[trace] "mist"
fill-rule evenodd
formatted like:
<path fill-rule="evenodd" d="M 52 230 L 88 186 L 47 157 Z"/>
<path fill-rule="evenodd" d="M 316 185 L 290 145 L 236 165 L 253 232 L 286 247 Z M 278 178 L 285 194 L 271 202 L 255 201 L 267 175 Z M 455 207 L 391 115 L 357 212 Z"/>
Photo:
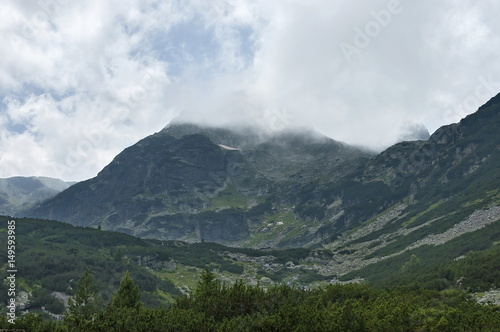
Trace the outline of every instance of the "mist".
<path fill-rule="evenodd" d="M 126 6 L 116 0 L 103 3 L 96 0 L 79 3 L 56 1 L 50 9 L 27 1 L 7 0 L 0 11 L 0 37 L 4 46 L 0 51 L 0 93 L 2 101 L 0 108 L 0 177 L 23 175 L 51 176 L 67 180 L 82 180 L 94 176 L 122 150 L 144 137 L 160 130 L 174 119 L 200 124 L 230 128 L 243 125 L 254 126 L 267 133 L 304 128 L 312 128 L 336 140 L 380 151 L 404 137 L 408 124 L 423 126 L 431 133 L 443 125 L 459 121 L 500 91 L 500 64 L 497 60 L 500 43 L 500 3 L 493 1 L 413 1 L 409 0 L 369 1 L 309 1 L 305 4 L 297 1 L 261 1 L 219 0 L 208 3 L 192 0 L 179 4 L 167 1 L 129 1 Z"/>

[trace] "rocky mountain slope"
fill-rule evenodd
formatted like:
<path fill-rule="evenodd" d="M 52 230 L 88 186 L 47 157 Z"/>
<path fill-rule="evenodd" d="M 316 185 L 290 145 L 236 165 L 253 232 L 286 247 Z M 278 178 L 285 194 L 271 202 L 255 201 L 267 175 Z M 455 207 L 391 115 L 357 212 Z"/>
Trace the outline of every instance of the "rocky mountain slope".
<path fill-rule="evenodd" d="M 113 230 L 161 240 L 144 240 L 113 232 L 106 232 L 44 220 L 20 219 L 18 223 L 19 233 L 31 247 L 24 245 L 19 253 L 30 285 L 41 283 L 45 288 L 62 292 L 87 264 L 100 273 L 100 281 L 109 288 L 118 281 L 117 271 L 132 270 L 153 303 L 193 290 L 203 267 L 208 266 L 228 285 L 238 280 L 266 287 L 282 283 L 306 288 L 335 283 L 366 281 L 376 287 L 383 288 L 404 285 L 440 290 L 461 289 L 475 294 L 479 301 L 495 303 L 500 287 L 500 158 L 500 94 L 458 124 L 441 127 L 427 140 L 399 143 L 374 156 L 311 133 L 285 134 L 267 137 L 242 129 L 237 132 L 182 124 L 175 124 L 125 150 L 95 178 L 73 186 L 31 210 L 32 215 Z M 268 248 L 257 250 L 244 247 L 305 247 L 284 249 Z M 158 285 L 168 289 L 168 294 L 159 291 Z M 234 245 L 227 247 L 210 241 Z"/>
<path fill-rule="evenodd" d="M 368 153 L 328 138 L 314 132 L 288 132 L 272 135 L 263 135 L 253 128 L 242 128 L 236 131 L 214 128 L 203 128 L 188 124 L 174 124 L 126 149 L 120 154 L 94 178 L 77 184 L 30 211 L 29 216 L 59 220 L 78 225 L 93 226 L 108 230 L 115 230 L 146 238 L 177 239 L 193 242 L 204 240 L 228 244 L 242 244 L 264 228 L 288 223 L 288 228 L 282 228 L 281 236 L 293 237 L 300 221 L 295 219 L 293 212 L 297 192 L 301 186 L 312 181 L 325 182 L 337 181 L 371 157 Z M 260 245 L 264 242 L 257 239 L 247 245 Z"/>
<path fill-rule="evenodd" d="M 345 253 L 358 252 L 362 257 L 391 255 L 428 238 L 433 234 L 447 233 L 478 210 L 486 211 L 498 204 L 500 181 L 500 95 L 493 98 L 476 112 L 457 123 L 440 128 L 427 140 L 398 143 L 375 156 L 311 132 L 282 133 L 266 136 L 250 128 L 239 128 L 233 131 L 217 128 L 204 128 L 188 124 L 174 124 L 123 151 L 94 178 L 75 185 L 26 213 L 31 217 L 47 218 L 123 232 L 146 238 L 173 239 L 195 242 L 206 240 L 234 246 L 255 247 L 323 247 L 336 250 L 340 261 Z M 347 254 L 345 261 L 354 259 Z"/>
<path fill-rule="evenodd" d="M 22 211 L 32 207 L 41 202 L 53 197 L 60 192 L 68 188 L 72 183 L 65 182 L 61 180 L 45 177 L 13 177 L 9 178 L 4 178 L 0 179 L 0 214 L 7 215 L 15 215 Z"/>
<path fill-rule="evenodd" d="M 485 207 L 493 201 L 500 187 L 500 96 L 499 94 L 475 113 L 468 116 L 459 123 L 441 127 L 427 141 L 402 142 L 391 147 L 381 153 L 338 183 L 313 183 L 307 188 L 299 193 L 301 199 L 294 212 L 301 218 L 328 220 L 320 233 L 331 235 L 332 239 L 344 232 L 380 214 L 398 212 L 393 218 L 408 216 L 406 220 L 407 224 L 418 225 L 428 221 L 423 215 L 439 217 L 451 212 L 462 210 L 465 215 L 472 212 L 467 206 Z"/>
<path fill-rule="evenodd" d="M 473 250 L 491 250 L 500 239 L 500 94 L 459 123 L 440 128 L 426 141 L 404 142 L 389 148 L 361 167 L 343 182 L 335 184 L 312 185 L 307 191 L 300 193 L 304 198 L 297 206 L 295 213 L 304 218 L 320 218 L 330 220 L 319 230 L 323 240 L 318 247 L 327 251 L 330 258 L 319 268 L 324 274 L 342 276 L 346 279 L 365 277 L 378 282 L 393 274 L 395 280 L 412 260 L 425 262 L 419 268 L 447 263 L 462 258 Z M 492 280 L 491 287 L 498 287 L 498 280 Z M 493 271 L 500 266 L 492 267 Z"/>

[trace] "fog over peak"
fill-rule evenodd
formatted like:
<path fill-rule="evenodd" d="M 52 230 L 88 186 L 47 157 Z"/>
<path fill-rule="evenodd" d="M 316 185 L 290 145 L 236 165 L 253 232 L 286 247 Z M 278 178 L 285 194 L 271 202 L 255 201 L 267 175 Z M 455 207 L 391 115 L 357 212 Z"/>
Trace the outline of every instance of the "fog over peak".
<path fill-rule="evenodd" d="M 275 143 L 292 141 L 297 139 L 304 143 L 314 143 L 334 142 L 336 141 L 323 134 L 313 128 L 296 123 L 291 125 L 283 119 L 277 117 L 276 121 L 271 119 L 266 127 L 265 123 L 249 122 L 245 123 L 239 122 L 233 122 L 229 125 L 218 122 L 214 122 L 192 121 L 188 121 L 184 118 L 180 116 L 173 119 L 162 131 L 167 134 L 174 137 L 179 138 L 189 135 L 198 134 L 204 135 L 213 141 L 214 143 L 237 148 L 253 148 L 257 145 L 271 141 Z M 283 121 L 282 125 L 279 121 Z M 342 144 L 341 142 L 336 142 Z"/>
<path fill-rule="evenodd" d="M 259 131 L 268 134 L 284 131 L 299 131 L 305 128 L 312 128 L 313 124 L 302 117 L 302 112 L 294 108 L 282 105 L 273 105 L 273 102 L 267 102 L 260 99 L 247 93 L 241 92 L 237 92 L 227 96 L 206 97 L 202 99 L 189 102 L 185 110 L 181 111 L 176 118 L 171 121 L 174 123 L 191 123 L 205 126 L 225 128 L 234 130 L 241 127 L 252 127 Z"/>
<path fill-rule="evenodd" d="M 44 2 L 5 0 L 0 9 L 0 58 L 0 176 L 47 176 L 70 180 L 81 180 L 94 176 L 122 150 L 146 136 L 160 130 L 176 116 L 183 121 L 230 128 L 242 125 L 252 125 L 268 132 L 305 127 L 313 128 L 336 140 L 380 150 L 399 140 L 401 126 L 408 122 L 421 123 L 431 132 L 443 125 L 459 121 L 500 91 L 500 63 L 496 61 L 500 44 L 500 3 L 496 1 L 401 1 L 365 0 L 354 2 L 345 0 L 300 2 L 287 0 L 267 1 L 260 0 L 162 1 L 119 0 L 74 2 L 54 1 L 54 6 L 43 6 Z"/>
<path fill-rule="evenodd" d="M 407 122 L 401 127 L 399 136 L 397 141 L 403 141 L 422 140 L 426 140 L 430 138 L 430 134 L 429 132 L 423 123 L 411 122 Z"/>

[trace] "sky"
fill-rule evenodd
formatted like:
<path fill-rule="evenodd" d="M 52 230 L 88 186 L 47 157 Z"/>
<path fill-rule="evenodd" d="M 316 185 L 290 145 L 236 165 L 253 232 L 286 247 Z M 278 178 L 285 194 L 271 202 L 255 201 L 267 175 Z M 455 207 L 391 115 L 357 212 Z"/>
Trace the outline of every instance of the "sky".
<path fill-rule="evenodd" d="M 458 121 L 475 110 L 500 91 L 500 2 L 493 0 L 355 0 L 209 0 L 84 0 L 2 0 L 0 9 L 0 177 L 23 176 L 48 176 L 70 181 L 79 181 L 93 177 L 121 151 L 141 139 L 162 129 L 174 118 L 214 126 L 254 125 L 264 131 L 273 132 L 307 126 L 337 140 L 381 150 L 396 142 L 403 129 L 422 123 L 431 133 L 441 126 Z"/>

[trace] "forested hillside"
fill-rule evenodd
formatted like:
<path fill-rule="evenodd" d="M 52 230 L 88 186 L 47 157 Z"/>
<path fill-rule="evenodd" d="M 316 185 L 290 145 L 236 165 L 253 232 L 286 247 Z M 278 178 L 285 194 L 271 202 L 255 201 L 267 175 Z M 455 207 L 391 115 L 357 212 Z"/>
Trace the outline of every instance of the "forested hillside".
<path fill-rule="evenodd" d="M 446 263 L 442 259 L 450 248 L 442 246 L 439 250 L 421 251 L 369 266 L 357 272 L 357 276 L 364 276 L 368 284 L 329 285 L 332 277 L 323 276 L 311 269 L 322 251 L 301 249 L 263 251 L 231 248 L 212 243 L 189 244 L 171 241 L 141 240 L 128 235 L 75 226 L 47 220 L 19 219 L 16 223 L 19 236 L 17 251 L 18 271 L 18 291 L 31 292 L 25 304 L 31 313 L 24 316 L 20 305 L 16 327 L 32 331 L 268 331 L 294 331 L 306 329 L 317 331 L 443 331 L 468 330 L 495 331 L 500 321 L 500 306 L 478 305 L 469 292 L 485 291 L 499 286 L 498 259 L 500 244 L 491 241 L 497 237 L 498 230 L 491 226 L 474 233 L 476 246 L 469 247 L 459 238 L 446 244 L 470 251 L 463 258 Z M 84 298 L 97 300 L 85 310 L 76 304 Z M 63 321 L 53 322 L 54 314 L 65 314 Z M 12 327 L 3 314 L 0 327 Z M 5 282 L 0 291 L 5 304 L 7 291 Z M 1 217 L 2 224 L 11 218 Z M 8 261 L 2 252 L 2 261 Z M 462 276 L 462 282 L 455 283 Z"/>
<path fill-rule="evenodd" d="M 140 302 L 138 285 L 126 274 L 121 281 L 120 286 L 106 306 L 102 306 L 90 274 L 86 272 L 77 284 L 76 296 L 63 322 L 44 321 L 40 316 L 30 314 L 16 321 L 16 327 L 32 331 L 114 331 L 118 332 L 135 331 L 322 331 L 497 331 L 500 324 L 500 308 L 480 305 L 470 300 L 466 294 L 458 290 L 440 292 L 414 288 L 397 288 L 386 290 L 376 290 L 363 285 L 334 285 L 313 290 L 306 290 L 283 286 L 272 287 L 266 291 L 257 286 L 249 286 L 239 282 L 230 287 L 221 283 L 207 269 L 202 275 L 194 292 L 189 296 L 182 296 L 170 307 L 147 308 Z M 0 320 L 0 327 L 11 327 L 4 316 Z"/>

